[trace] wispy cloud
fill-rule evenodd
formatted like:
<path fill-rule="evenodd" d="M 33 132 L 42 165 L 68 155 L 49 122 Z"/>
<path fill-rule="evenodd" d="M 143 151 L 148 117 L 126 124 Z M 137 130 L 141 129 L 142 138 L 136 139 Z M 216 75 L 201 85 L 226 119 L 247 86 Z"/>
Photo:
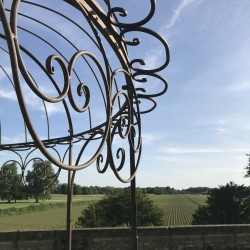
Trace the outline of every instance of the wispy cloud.
<path fill-rule="evenodd" d="M 42 103 L 41 99 L 36 96 L 33 92 L 26 87 L 23 92 L 25 93 L 25 101 L 27 105 L 28 106 L 32 108 L 33 110 L 42 111 L 44 112 L 44 106 Z M 17 98 L 16 93 L 14 90 L 6 89 L 0 89 L 0 98 L 2 98 L 7 99 L 12 101 L 17 102 Z M 52 113 L 64 112 L 64 110 L 61 105 L 59 105 L 52 103 L 46 103 L 46 105 L 47 111 L 49 115 L 54 114 Z"/>
<path fill-rule="evenodd" d="M 18 134 L 17 134 L 13 136 L 9 137 L 11 136 L 4 136 L 2 137 L 2 141 L 7 144 L 11 144 L 20 142 L 24 142 L 26 141 L 26 137 L 24 133 L 20 133 Z M 28 133 L 27 135 L 27 139 L 28 141 L 32 141 L 32 139 L 30 135 Z"/>
<path fill-rule="evenodd" d="M 13 91 L 8 91 L 0 90 L 0 97 L 3 98 L 8 99 L 14 101 L 18 100 L 17 99 L 15 91 L 11 90 Z"/>
<path fill-rule="evenodd" d="M 196 1 L 197 0 L 182 0 L 180 4 L 178 5 L 170 19 L 168 23 L 166 24 L 165 29 L 167 29 L 167 30 L 173 27 L 181 15 L 183 11 L 185 11 L 186 8 Z"/>
<path fill-rule="evenodd" d="M 248 152 L 248 149 L 246 148 L 225 149 L 223 148 L 205 148 L 199 147 L 201 148 L 183 147 L 164 147 L 166 148 L 162 148 L 162 152 L 173 154 L 196 154 L 213 153 L 223 153 L 240 152 Z"/>
<path fill-rule="evenodd" d="M 162 140 L 162 136 L 156 135 L 158 134 L 148 133 L 143 133 L 142 135 L 142 139 L 143 145 L 149 146 L 147 145 L 152 145 L 157 141 Z"/>
<path fill-rule="evenodd" d="M 197 159 L 193 158 L 192 161 L 190 158 L 187 162 L 186 156 L 185 158 L 177 156 L 173 157 L 165 156 L 160 156 L 158 155 L 153 158 L 159 161 L 164 163 L 179 164 L 185 164 L 186 166 L 188 165 L 192 165 L 196 163 L 197 163 Z"/>
<path fill-rule="evenodd" d="M 53 115 L 51 114 L 65 112 L 64 108 L 62 108 L 62 105 L 58 105 L 53 103 L 46 103 L 46 110 L 47 108 L 48 115 Z M 42 111 L 44 111 L 44 106 L 39 106 L 39 109 Z"/>
<path fill-rule="evenodd" d="M 216 127 L 213 127 L 208 130 L 218 133 L 220 135 L 228 134 L 229 132 L 229 130 L 225 127 L 229 124 L 226 124 L 224 120 L 218 120 L 217 122 L 212 125 Z"/>
<path fill-rule="evenodd" d="M 241 92 L 250 91 L 250 81 L 244 81 L 244 82 L 232 84 L 233 85 L 229 86 L 227 90 L 230 92 L 238 93 Z"/>
<path fill-rule="evenodd" d="M 159 63 L 159 59 L 160 61 L 162 57 L 162 55 L 164 52 L 162 47 L 158 47 L 155 49 L 153 49 L 148 52 L 147 53 L 145 57 L 146 67 L 146 69 L 153 69 L 157 67 Z"/>
<path fill-rule="evenodd" d="M 217 126 L 216 128 L 209 129 L 212 131 L 216 132 L 221 135 L 224 134 L 226 134 L 228 132 L 227 129 L 221 126 Z"/>

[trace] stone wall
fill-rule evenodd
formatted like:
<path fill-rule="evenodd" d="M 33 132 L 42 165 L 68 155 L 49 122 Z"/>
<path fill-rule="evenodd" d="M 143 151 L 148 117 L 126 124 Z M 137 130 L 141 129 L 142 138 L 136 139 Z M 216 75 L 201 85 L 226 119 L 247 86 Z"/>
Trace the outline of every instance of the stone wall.
<path fill-rule="evenodd" d="M 250 249 L 250 225 L 215 225 L 211 226 L 202 226 L 170 227 L 160 227 L 138 228 L 138 240 L 139 250 L 175 250 L 200 249 L 204 250 L 221 249 Z M 131 250 L 131 234 L 130 229 L 124 228 L 103 228 L 101 229 L 85 229 L 73 231 L 72 248 L 74 250 Z M 65 249 L 65 230 L 58 230 L 54 231 L 30 231 L 0 232 L 0 250 L 61 250 Z"/>

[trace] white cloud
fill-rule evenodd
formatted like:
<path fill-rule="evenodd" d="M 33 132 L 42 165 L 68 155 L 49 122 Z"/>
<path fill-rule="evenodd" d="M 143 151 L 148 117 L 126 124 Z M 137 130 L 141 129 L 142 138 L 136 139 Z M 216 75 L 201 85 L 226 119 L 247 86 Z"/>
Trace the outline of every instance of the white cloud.
<path fill-rule="evenodd" d="M 46 107 L 48 114 L 48 115 L 52 115 L 52 114 L 61 112 L 65 112 L 64 108 L 61 107 L 63 106 L 52 103 L 46 103 Z M 44 107 L 42 106 L 40 106 L 40 110 L 43 111 L 44 111 Z"/>
<path fill-rule="evenodd" d="M 231 92 L 238 93 L 236 92 L 241 92 L 250 91 L 250 81 L 249 80 L 239 83 L 232 84 L 232 85 L 228 87 L 228 91 Z"/>
<path fill-rule="evenodd" d="M 42 111 L 44 112 L 44 107 L 40 98 L 35 95 L 31 90 L 26 87 L 23 91 L 25 94 L 25 101 L 27 105 L 28 106 L 32 108 L 33 110 Z M 0 97 L 3 98 L 13 101 L 17 102 L 17 98 L 16 93 L 14 90 L 0 89 Z M 61 105 L 53 104 L 55 103 L 50 103 L 46 102 L 46 107 L 49 115 L 54 114 L 52 113 L 64 112 L 64 110 Z"/>
<path fill-rule="evenodd" d="M 197 0 L 182 0 L 180 4 L 178 5 L 170 19 L 168 23 L 166 24 L 165 29 L 167 29 L 167 30 L 173 27 L 183 11 L 194 2 Z"/>
<path fill-rule="evenodd" d="M 219 127 L 213 128 L 210 130 L 216 132 L 219 134 L 226 134 L 228 132 L 227 129 L 226 129 L 221 126 L 217 126 Z"/>
<path fill-rule="evenodd" d="M 161 137 L 155 134 L 151 133 L 142 133 L 142 142 L 143 146 L 147 145 L 146 146 L 152 145 L 157 141 L 162 140 L 162 135 Z"/>
<path fill-rule="evenodd" d="M 166 153 L 177 154 L 189 154 L 206 153 L 221 153 L 222 151 L 221 149 L 211 148 L 193 148 L 189 147 L 185 148 L 181 147 L 167 147 L 162 149 L 162 151 Z"/>
<path fill-rule="evenodd" d="M 157 47 L 157 49 L 150 50 L 146 55 L 145 59 L 146 65 L 145 65 L 146 67 L 144 68 L 149 69 L 153 69 L 159 66 L 159 60 L 163 59 L 162 58 L 163 52 L 164 54 L 163 48 L 159 47 Z"/>
<path fill-rule="evenodd" d="M 226 149 L 224 148 L 206 148 L 198 147 L 200 148 L 184 147 L 165 147 L 160 150 L 163 152 L 173 154 L 194 154 L 211 153 L 225 153 L 242 152 L 248 152 L 249 149 L 245 148 Z"/>
<path fill-rule="evenodd" d="M 14 90 L 10 91 L 0 90 L 0 97 L 14 101 L 17 101 L 17 97 L 15 92 Z"/>
<path fill-rule="evenodd" d="M 188 163 L 186 158 L 182 158 L 178 156 L 174 157 L 170 156 L 172 157 L 166 156 L 168 157 L 164 156 L 158 156 L 160 155 L 156 156 L 153 158 L 160 162 L 166 163 L 177 164 L 185 164 L 186 166 L 189 165 L 189 166 L 195 163 L 196 162 L 198 161 L 194 159 L 192 159 L 192 161 L 189 159 Z"/>
<path fill-rule="evenodd" d="M 20 133 L 10 137 L 8 136 L 4 136 L 2 137 L 2 141 L 7 144 L 12 144 L 20 142 L 21 143 L 26 141 L 25 135 L 24 133 Z M 27 134 L 27 140 L 29 141 L 33 141 L 33 140 L 29 134 Z"/>
<path fill-rule="evenodd" d="M 228 134 L 229 133 L 229 129 L 225 127 L 229 125 L 230 124 L 225 124 L 227 123 L 223 120 L 219 120 L 213 124 L 210 125 L 216 126 L 208 130 L 218 133 L 220 135 Z"/>

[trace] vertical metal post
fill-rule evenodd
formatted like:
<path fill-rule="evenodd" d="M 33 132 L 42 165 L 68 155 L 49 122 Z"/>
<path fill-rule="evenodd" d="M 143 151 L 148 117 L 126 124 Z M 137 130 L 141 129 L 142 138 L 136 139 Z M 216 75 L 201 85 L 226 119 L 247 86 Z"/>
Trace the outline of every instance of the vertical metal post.
<path fill-rule="evenodd" d="M 136 178 L 135 176 L 131 182 L 131 224 L 132 242 L 132 250 L 136 250 L 138 249 L 138 245 L 137 226 L 137 210 L 136 191 Z M 132 176 L 135 170 L 135 153 L 133 148 L 130 144 L 130 168 L 131 174 Z M 131 137 L 132 141 L 132 144 L 134 144 L 134 133 L 133 131 Z M 132 123 L 133 121 L 133 116 L 132 118 Z"/>
<path fill-rule="evenodd" d="M 70 169 L 68 172 L 68 184 L 67 203 L 67 221 L 66 230 L 67 234 L 66 241 L 66 250 L 71 250 L 72 246 L 71 247 L 72 239 L 72 221 L 71 217 L 72 213 L 72 205 L 73 187 L 73 186 L 75 171 L 73 175 L 72 176 L 72 172 Z M 72 166 L 72 139 L 70 143 L 69 154 L 69 166 Z"/>
<path fill-rule="evenodd" d="M 69 170 L 68 173 L 68 186 L 67 203 L 67 223 L 66 228 L 67 232 L 66 243 L 66 250 L 71 250 L 72 232 L 72 227 L 71 223 L 72 223 L 71 217 L 72 203 L 73 187 L 72 182 L 72 171 Z"/>
<path fill-rule="evenodd" d="M 138 244 L 137 227 L 137 210 L 136 193 L 136 183 L 135 176 L 134 178 L 131 182 L 131 224 L 132 242 L 132 250 L 137 250 L 138 248 Z"/>

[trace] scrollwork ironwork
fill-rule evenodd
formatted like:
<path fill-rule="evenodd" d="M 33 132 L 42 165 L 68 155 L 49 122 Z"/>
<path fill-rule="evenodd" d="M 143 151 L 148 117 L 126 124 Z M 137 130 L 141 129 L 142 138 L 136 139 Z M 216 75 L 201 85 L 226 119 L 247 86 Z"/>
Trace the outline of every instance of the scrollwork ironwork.
<path fill-rule="evenodd" d="M 15 155 L 13 160 L 20 166 L 23 183 L 29 165 L 36 160 L 41 161 L 41 167 L 33 170 L 35 175 L 48 175 L 51 179 L 51 186 L 63 169 L 72 174 L 69 185 L 72 189 L 76 171 L 95 165 L 98 172 L 104 174 L 109 167 L 121 182 L 131 182 L 135 177 L 141 156 L 142 148 L 141 115 L 151 112 L 157 105 L 155 98 L 165 93 L 168 87 L 167 81 L 158 73 L 168 66 L 170 58 L 168 44 L 160 35 L 144 26 L 152 19 L 156 9 L 155 0 L 149 0 L 150 9 L 140 21 L 130 22 L 126 9 L 118 6 L 113 6 L 109 0 L 59 0 L 50 2 L 22 0 L 13 0 L 8 2 L 11 6 L 0 0 L 0 72 L 3 72 L 3 79 L 9 82 L 8 89 L 12 94 L 11 98 L 18 104 L 21 119 L 16 124 L 24 124 L 23 137 L 20 142 L 4 141 L 3 133 L 8 130 L 0 118 L 0 154 L 9 152 Z M 165 57 L 160 65 L 154 65 L 150 68 L 144 58 L 134 58 L 129 50 L 141 45 L 141 35 L 155 40 L 160 44 L 162 53 Z M 161 88 L 152 93 L 148 92 L 147 88 L 153 80 L 161 83 Z M 51 177 L 50 170 L 46 165 L 43 157 L 59 168 Z M 90 148 L 92 144 L 96 145 L 87 159 L 85 155 L 86 150 Z M 43 131 L 37 119 L 36 113 L 42 114 Z M 148 108 L 144 108 L 143 101 L 149 101 L 152 105 Z M 125 145 L 116 146 L 116 140 L 121 140 Z M 2 167 L 0 171 L 1 176 L 8 175 Z M 123 173 L 124 169 L 129 169 L 129 174 L 124 177 Z M 55 3 L 60 3 L 62 7 L 59 12 Z M 59 119 L 53 112 L 61 113 Z M 42 10 L 43 15 L 35 15 Z M 1 115 L 6 111 L 1 107 Z M 11 130 L 13 138 L 16 132 Z M 59 28 L 59 23 L 66 28 Z M 11 161 L 7 160 L 2 166 Z M 8 88 L 6 84 L 0 86 Z"/>
<path fill-rule="evenodd" d="M 118 13 L 120 17 L 125 17 L 127 16 L 127 12 L 126 9 L 119 7 L 112 7 L 107 14 L 108 17 L 111 23 L 116 26 L 120 28 L 125 28 L 125 29 L 137 27 L 141 26 L 145 24 L 150 21 L 150 20 L 153 16 L 155 12 L 155 9 L 156 5 L 155 0 L 150 0 L 150 10 L 146 17 L 141 20 L 137 22 L 129 23 L 125 23 L 119 22 L 115 14 Z M 111 17 L 115 16 L 114 17 L 114 18 Z M 113 20 L 114 19 L 116 20 Z"/>

